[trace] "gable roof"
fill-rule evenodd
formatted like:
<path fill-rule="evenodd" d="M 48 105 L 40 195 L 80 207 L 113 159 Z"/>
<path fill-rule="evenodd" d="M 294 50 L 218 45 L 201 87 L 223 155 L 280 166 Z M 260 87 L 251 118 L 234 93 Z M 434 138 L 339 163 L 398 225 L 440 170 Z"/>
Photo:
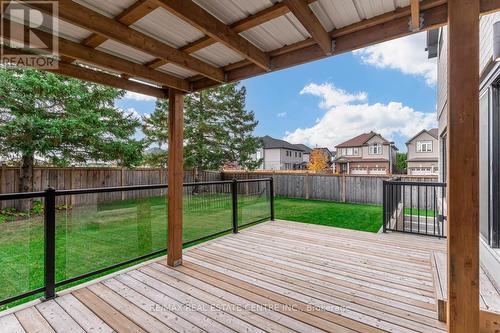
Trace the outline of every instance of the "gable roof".
<path fill-rule="evenodd" d="M 293 146 L 295 146 L 300 149 L 303 150 L 304 153 L 311 153 L 312 149 L 309 147 L 303 144 L 296 144 Z"/>
<path fill-rule="evenodd" d="M 433 138 L 438 139 L 438 128 L 434 128 L 427 130 L 428 129 L 424 129 L 419 132 L 407 141 L 406 144 L 408 144 L 420 135 L 425 132 L 432 136 Z"/>
<path fill-rule="evenodd" d="M 336 148 L 357 147 L 364 145 L 365 143 L 375 136 L 379 136 L 383 141 L 384 144 L 389 144 L 390 142 L 388 141 L 380 135 L 377 133 L 372 131 L 370 132 L 361 134 L 335 146 Z"/>
<path fill-rule="evenodd" d="M 284 140 L 276 139 L 267 135 L 261 138 L 261 139 L 263 143 L 263 148 L 266 149 L 270 149 L 281 148 L 299 151 L 309 153 L 312 149 L 302 144 L 292 144 Z"/>

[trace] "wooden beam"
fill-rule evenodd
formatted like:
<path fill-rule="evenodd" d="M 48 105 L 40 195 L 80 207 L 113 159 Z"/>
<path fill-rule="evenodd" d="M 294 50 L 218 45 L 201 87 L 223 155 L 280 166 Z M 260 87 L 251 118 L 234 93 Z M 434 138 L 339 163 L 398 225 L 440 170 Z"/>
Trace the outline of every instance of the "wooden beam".
<path fill-rule="evenodd" d="M 150 0 L 138 0 L 133 4 L 117 16 L 116 15 L 115 20 L 125 25 L 129 26 L 133 24 L 147 15 L 159 7 Z M 95 48 L 107 40 L 105 36 L 98 34 L 94 33 L 85 39 L 82 43 L 84 45 Z"/>
<path fill-rule="evenodd" d="M 322 49 L 326 55 L 332 55 L 332 40 L 327 32 L 319 20 L 316 16 L 312 11 L 307 3 L 303 0 L 283 0 L 283 1 L 293 14 L 300 22 Z"/>
<path fill-rule="evenodd" d="M 455 0 L 448 3 L 448 117 L 447 122 L 448 162 L 447 172 L 448 178 L 447 196 L 448 254 L 448 333 L 462 333 L 479 332 L 479 143 L 479 26 L 480 2 L 476 0 Z"/>
<path fill-rule="evenodd" d="M 239 33 L 246 31 L 252 28 L 288 13 L 289 11 L 288 7 L 282 3 L 276 3 L 276 4 L 261 11 L 247 17 L 230 25 L 230 27 L 234 32 Z M 193 53 L 216 43 L 217 41 L 209 36 L 205 36 L 179 49 L 188 53 Z M 149 67 L 156 68 L 160 67 L 166 64 L 167 62 L 161 59 L 155 59 L 147 64 Z"/>
<path fill-rule="evenodd" d="M 408 21 L 410 13 L 408 7 L 408 14 L 399 18 L 375 25 L 365 29 L 360 29 L 347 34 L 343 34 L 336 38 L 336 47 L 332 55 L 336 55 L 378 43 L 412 34 L 408 27 Z M 271 52 L 273 65 L 273 71 L 282 69 L 319 59 L 325 58 L 324 51 L 312 40 L 306 40 L 300 42 L 295 45 L 287 46 L 287 52 L 281 52 L 277 50 Z M 422 12 L 425 16 L 425 18 L 423 30 L 433 29 L 447 24 L 447 4 L 428 9 Z M 233 68 L 226 71 L 228 82 L 237 81 L 265 73 L 260 68 L 252 64 L 248 64 L 241 67 Z M 217 82 L 203 78 L 203 79 L 193 82 L 193 90 L 198 90 L 217 85 Z"/>
<path fill-rule="evenodd" d="M 202 31 L 213 39 L 225 45 L 265 70 L 269 70 L 269 56 L 264 52 L 232 30 L 232 29 L 206 11 L 191 0 L 155 0 L 157 4 L 188 23 Z"/>
<path fill-rule="evenodd" d="M 71 62 L 75 60 L 80 60 L 86 63 L 127 74 L 132 77 L 143 78 L 157 83 L 162 86 L 166 86 L 185 91 L 189 91 L 190 86 L 188 81 L 157 71 L 147 67 L 109 54 L 104 52 L 93 49 L 60 37 L 58 40 L 58 51 L 62 58 L 66 62 Z M 9 32 L 10 28 L 17 26 L 22 27 L 22 25 L 2 18 L 4 30 L 2 29 L 3 36 L 12 36 Z M 41 40 L 48 44 L 52 37 L 50 34 L 37 29 L 34 29 Z"/>
<path fill-rule="evenodd" d="M 178 266 L 182 264 L 183 222 L 183 169 L 184 165 L 183 156 L 183 136 L 184 122 L 183 118 L 184 106 L 184 94 L 171 88 L 169 91 L 169 116 L 168 114 L 169 129 L 168 134 L 169 138 L 168 145 L 168 227 L 167 260 L 167 264 L 172 267 Z"/>
<path fill-rule="evenodd" d="M 411 5 L 410 3 L 411 11 L 411 30 L 415 32 L 420 30 L 420 0 L 411 0 Z"/>
<path fill-rule="evenodd" d="M 167 89 L 162 89 L 136 82 L 128 80 L 103 72 L 84 67 L 63 62 L 58 62 L 57 68 L 51 69 L 43 69 L 43 70 L 70 77 L 96 83 L 130 91 L 158 98 L 167 98 Z M 12 49 L 4 46 L 3 50 L 5 55 L 24 55 L 30 53 L 16 49 Z"/>
<path fill-rule="evenodd" d="M 94 11 L 71 0 L 62 0 L 58 2 L 59 8 L 59 18 L 67 22 L 78 26 L 144 52 L 167 61 L 174 63 L 184 68 L 197 72 L 218 82 L 224 82 L 225 77 L 222 70 L 191 56 L 187 53 L 174 48 L 156 39 L 142 33 L 112 19 Z M 39 4 L 31 2 L 25 3 L 44 12 L 44 8 Z"/>

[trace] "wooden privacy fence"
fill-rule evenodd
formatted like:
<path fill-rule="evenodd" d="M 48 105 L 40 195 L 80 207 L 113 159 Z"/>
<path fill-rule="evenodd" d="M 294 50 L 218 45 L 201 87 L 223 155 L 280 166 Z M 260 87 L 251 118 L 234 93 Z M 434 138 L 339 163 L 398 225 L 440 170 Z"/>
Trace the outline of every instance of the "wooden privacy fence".
<path fill-rule="evenodd" d="M 139 168 L 135 169 L 115 168 L 95 168 L 83 167 L 67 168 L 45 167 L 35 167 L 33 181 L 33 191 L 42 191 L 49 187 L 52 187 L 58 190 L 69 189 L 77 189 L 107 187 L 116 187 L 138 185 L 162 184 L 167 182 L 167 170 L 156 168 Z M 102 193 L 98 195 L 91 195 L 71 196 L 71 198 L 58 198 L 58 204 L 69 204 L 73 205 L 94 203 L 108 201 L 130 199 L 165 194 L 165 190 L 148 190 L 146 191 L 117 192 L 113 193 Z M 0 170 L 0 193 L 13 193 L 18 192 L 19 184 L 19 168 L 2 166 Z M 216 181 L 221 180 L 221 176 L 220 172 L 212 171 L 203 171 L 199 173 L 199 181 Z M 194 182 L 194 172 L 191 170 L 186 170 L 184 174 L 184 182 Z M 12 203 L 0 201 L 0 208 L 11 207 Z"/>
<path fill-rule="evenodd" d="M 313 199 L 355 203 L 372 204 L 382 205 L 383 201 L 383 180 L 388 180 L 393 177 L 387 176 L 369 176 L 337 175 L 329 174 L 295 173 L 291 174 L 267 172 L 232 172 L 228 171 L 223 173 L 222 180 L 237 179 L 244 179 L 265 178 L 272 177 L 274 181 L 275 195 L 279 196 L 295 198 Z M 437 181 L 437 177 L 424 177 L 402 176 L 401 179 L 407 181 L 425 181 L 430 182 Z M 249 184 L 250 187 L 255 185 Z"/>

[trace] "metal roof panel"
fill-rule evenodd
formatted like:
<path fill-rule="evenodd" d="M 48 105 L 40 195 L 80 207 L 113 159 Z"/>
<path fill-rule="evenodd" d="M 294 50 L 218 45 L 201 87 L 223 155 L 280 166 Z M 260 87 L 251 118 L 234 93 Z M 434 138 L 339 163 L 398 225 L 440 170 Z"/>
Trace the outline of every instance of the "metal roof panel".
<path fill-rule="evenodd" d="M 96 48 L 96 49 L 116 56 L 122 58 L 138 63 L 146 63 L 156 58 L 146 53 L 133 48 L 121 43 L 117 42 L 113 40 L 107 40 Z"/>
<path fill-rule="evenodd" d="M 171 63 L 168 63 L 158 68 L 159 71 L 169 74 L 182 78 L 186 78 L 197 75 L 197 73 L 186 69 Z"/>
<path fill-rule="evenodd" d="M 219 67 L 223 66 L 243 60 L 244 58 L 236 52 L 231 49 L 220 43 L 216 43 L 207 47 L 192 54 L 195 57 L 201 60 L 212 64 Z"/>
<path fill-rule="evenodd" d="M 73 0 L 73 1 L 91 9 L 109 17 L 115 17 L 133 4 L 134 4 L 136 0 L 77 0 Z"/>
<path fill-rule="evenodd" d="M 293 14 L 289 13 L 285 15 L 272 20 L 246 31 L 240 34 L 263 50 L 267 52 L 308 38 L 309 34 Z"/>
<path fill-rule="evenodd" d="M 180 19 L 163 8 L 158 8 L 143 18 L 130 27 L 154 38 L 164 42 L 173 47 L 179 48 L 204 36 L 203 33 L 186 22 Z"/>
<path fill-rule="evenodd" d="M 228 25 L 247 17 L 255 13 L 271 6 L 278 1 L 274 0 L 198 0 L 194 0 L 194 2 L 218 19 Z"/>

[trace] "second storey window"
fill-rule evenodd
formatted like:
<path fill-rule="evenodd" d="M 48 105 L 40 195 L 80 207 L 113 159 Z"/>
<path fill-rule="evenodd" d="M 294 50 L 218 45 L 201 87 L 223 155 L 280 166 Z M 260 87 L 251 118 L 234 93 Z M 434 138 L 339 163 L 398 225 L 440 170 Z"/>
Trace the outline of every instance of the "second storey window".
<path fill-rule="evenodd" d="M 418 141 L 416 146 L 417 152 L 432 152 L 432 141 Z"/>
<path fill-rule="evenodd" d="M 369 154 L 374 155 L 381 155 L 382 153 L 382 145 L 376 143 L 369 146 Z"/>

